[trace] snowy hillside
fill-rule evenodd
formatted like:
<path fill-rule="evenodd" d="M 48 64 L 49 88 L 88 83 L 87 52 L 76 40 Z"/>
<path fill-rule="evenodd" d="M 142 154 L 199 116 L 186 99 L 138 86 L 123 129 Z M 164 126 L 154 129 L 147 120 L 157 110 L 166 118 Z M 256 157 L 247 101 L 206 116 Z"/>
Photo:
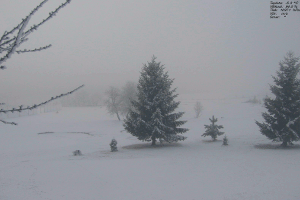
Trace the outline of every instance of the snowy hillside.
<path fill-rule="evenodd" d="M 195 95 L 179 96 L 182 102 L 179 109 L 187 113 L 182 118 L 189 121 L 183 126 L 191 130 L 184 135 L 188 137 L 185 141 L 173 144 L 167 144 L 151 147 L 149 143 L 141 142 L 123 130 L 122 122 L 106 114 L 106 110 L 100 107 L 72 108 L 64 108 L 59 112 L 47 113 L 13 119 L 19 126 L 0 124 L 0 200 L 7 200 L 84 200 L 114 199 L 123 200 L 197 200 L 201 199 L 228 200 L 281 200 L 285 199 L 294 200 L 300 199 L 300 180 L 299 167 L 300 146 L 297 142 L 293 148 L 283 149 L 275 149 L 279 144 L 273 143 L 259 133 L 255 120 L 262 121 L 261 113 L 264 108 L 259 104 L 252 104 L 242 103 L 246 99 L 199 99 L 203 106 L 204 110 L 200 118 L 196 119 L 193 108 L 194 104 L 198 99 Z M 229 146 L 222 146 L 222 135 L 216 142 L 212 142 L 210 137 L 201 137 L 205 130 L 203 124 L 209 124 L 209 118 L 213 115 L 218 118 L 218 124 L 223 125 L 223 130 L 228 138 Z M 109 142 L 114 138 L 118 141 L 118 152 L 110 152 Z M 83 156 L 72 156 L 74 150 L 81 150 Z"/>

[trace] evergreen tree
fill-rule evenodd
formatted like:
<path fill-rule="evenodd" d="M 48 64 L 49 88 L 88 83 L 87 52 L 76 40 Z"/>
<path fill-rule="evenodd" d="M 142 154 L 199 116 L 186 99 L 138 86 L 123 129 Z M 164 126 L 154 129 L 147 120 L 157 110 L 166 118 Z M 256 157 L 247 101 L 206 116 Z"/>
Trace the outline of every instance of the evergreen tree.
<path fill-rule="evenodd" d="M 286 147 L 288 143 L 292 145 L 292 141 L 295 141 L 299 140 L 300 134 L 300 82 L 296 75 L 299 73 L 300 65 L 298 62 L 300 57 L 294 57 L 294 54 L 292 52 L 288 52 L 284 60 L 279 63 L 280 67 L 279 71 L 277 71 L 277 77 L 273 77 L 275 84 L 270 86 L 270 90 L 275 96 L 275 98 L 266 97 L 264 100 L 264 105 L 267 111 L 262 114 L 265 121 L 266 122 L 260 123 L 257 120 L 256 123 L 260 129 L 261 134 L 274 141 L 282 141 L 282 146 Z"/>
<path fill-rule="evenodd" d="M 210 120 L 212 124 L 210 125 L 204 125 L 206 130 L 204 134 L 201 135 L 205 137 L 207 136 L 211 136 L 213 140 L 216 140 L 217 136 L 219 136 L 225 133 L 218 130 L 223 128 L 223 126 L 221 125 L 216 125 L 215 123 L 218 121 L 216 117 L 215 119 L 213 115 L 212 119 L 209 118 L 209 120 Z"/>
<path fill-rule="evenodd" d="M 185 113 L 183 112 L 174 113 L 175 109 L 179 106 L 180 102 L 173 101 L 179 95 L 175 93 L 176 89 L 170 90 L 174 79 L 170 79 L 168 73 L 164 71 L 164 66 L 154 60 L 156 59 L 153 55 L 152 61 L 145 64 L 142 70 L 138 85 L 137 100 L 132 102 L 132 107 L 130 110 L 128 115 L 124 121 L 124 126 L 125 130 L 142 141 L 152 141 L 152 145 L 155 145 L 157 139 L 162 139 L 168 142 L 176 142 L 187 138 L 179 134 L 185 133 L 189 129 L 179 127 L 183 125 L 187 121 L 181 121 L 177 120 Z"/>
<path fill-rule="evenodd" d="M 117 141 L 114 139 L 113 138 L 110 144 L 111 150 L 111 152 L 119 151 L 117 149 Z"/>

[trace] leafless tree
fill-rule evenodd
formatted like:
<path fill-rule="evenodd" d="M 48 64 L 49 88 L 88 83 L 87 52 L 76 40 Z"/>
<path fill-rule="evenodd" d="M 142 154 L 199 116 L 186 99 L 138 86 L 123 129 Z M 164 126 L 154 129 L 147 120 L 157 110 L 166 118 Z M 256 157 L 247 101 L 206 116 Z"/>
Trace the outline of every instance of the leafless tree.
<path fill-rule="evenodd" d="M 30 12 L 28 16 L 27 16 L 16 26 L 9 31 L 5 31 L 3 35 L 0 38 L 0 69 L 6 69 L 6 66 L 2 65 L 5 62 L 16 52 L 18 53 L 22 53 L 35 52 L 47 49 L 51 47 L 51 44 L 33 49 L 29 50 L 25 49 L 21 50 L 17 50 L 18 47 L 25 42 L 28 41 L 28 36 L 46 22 L 58 13 L 60 9 L 61 9 L 69 3 L 71 2 L 71 0 L 67 0 L 55 9 L 54 11 L 50 12 L 48 17 L 44 19 L 39 23 L 32 26 L 26 30 L 27 25 L 31 18 L 48 0 L 44 0 Z M 15 112 L 21 112 L 25 110 L 31 110 L 55 100 L 62 97 L 72 93 L 83 87 L 83 85 L 69 92 L 59 95 L 41 103 L 26 107 L 22 105 L 17 108 L 7 109 L 8 110 L 0 109 L 0 113 Z M 7 122 L 1 119 L 0 118 L 0 122 L 5 124 L 18 125 L 13 122 Z M 3 104 L 5 103 L 0 103 Z"/>
<path fill-rule="evenodd" d="M 194 106 L 194 110 L 196 115 L 196 118 L 199 118 L 200 115 L 203 110 L 203 106 L 202 106 L 201 102 L 197 101 Z"/>
<path fill-rule="evenodd" d="M 105 91 L 106 99 L 104 102 L 105 105 L 109 114 L 114 115 L 116 114 L 119 121 L 121 120 L 119 115 L 121 111 L 121 101 L 122 103 L 121 95 L 121 91 L 117 88 L 112 86 L 107 90 Z"/>
<path fill-rule="evenodd" d="M 135 82 L 129 81 L 128 81 L 122 89 L 121 100 L 122 100 L 121 107 L 121 114 L 124 116 L 126 116 L 131 108 L 132 108 L 132 101 L 137 100 L 137 84 Z"/>

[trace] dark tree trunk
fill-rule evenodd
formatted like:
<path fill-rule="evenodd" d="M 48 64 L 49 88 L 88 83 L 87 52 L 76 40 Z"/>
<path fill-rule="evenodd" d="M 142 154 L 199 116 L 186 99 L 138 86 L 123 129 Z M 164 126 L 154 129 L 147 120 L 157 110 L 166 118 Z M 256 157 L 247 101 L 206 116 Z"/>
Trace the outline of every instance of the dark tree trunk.
<path fill-rule="evenodd" d="M 120 122 L 120 118 L 118 112 L 116 113 L 117 115 L 117 117 Z"/>
<path fill-rule="evenodd" d="M 217 138 L 214 134 L 212 137 L 213 141 L 216 141 L 216 137 Z"/>
<path fill-rule="evenodd" d="M 287 147 L 287 141 L 285 139 L 281 145 L 283 147 Z"/>
<path fill-rule="evenodd" d="M 154 137 L 150 138 L 152 139 L 152 145 L 151 143 L 152 146 L 156 145 L 156 138 Z"/>

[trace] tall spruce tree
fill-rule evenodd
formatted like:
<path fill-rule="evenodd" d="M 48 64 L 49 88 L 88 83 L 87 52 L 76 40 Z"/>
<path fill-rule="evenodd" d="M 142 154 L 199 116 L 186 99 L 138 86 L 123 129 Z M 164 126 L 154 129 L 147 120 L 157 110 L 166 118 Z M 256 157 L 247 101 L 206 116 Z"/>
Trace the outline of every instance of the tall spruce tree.
<path fill-rule="evenodd" d="M 185 113 L 183 112 L 174 113 L 175 109 L 179 106 L 180 102 L 173 101 L 179 94 L 174 94 L 177 89 L 170 89 L 174 79 L 170 79 L 168 73 L 164 71 L 163 65 L 159 62 L 157 64 L 153 55 L 152 61 L 145 64 L 142 70 L 138 85 L 137 101 L 132 101 L 132 107 L 130 110 L 128 115 L 124 121 L 124 126 L 125 130 L 142 141 L 152 141 L 152 145 L 155 145 L 157 139 L 162 139 L 168 142 L 176 142 L 187 138 L 179 134 L 185 133 L 189 129 L 179 127 L 183 125 L 187 121 L 181 121 L 177 120 Z"/>
<path fill-rule="evenodd" d="M 264 101 L 264 105 L 267 111 L 262 114 L 265 122 L 261 123 L 257 121 L 256 122 L 260 129 L 261 133 L 270 139 L 274 141 L 282 141 L 282 146 L 286 147 L 288 144 L 292 144 L 292 141 L 298 141 L 300 136 L 300 82 L 297 76 L 299 72 L 300 68 L 300 64 L 298 62 L 300 58 L 294 56 L 293 52 L 288 52 L 283 61 L 279 62 L 280 69 L 277 73 L 277 77 L 273 77 L 275 84 L 270 86 L 270 90 L 275 96 L 275 98 L 266 97 Z"/>

